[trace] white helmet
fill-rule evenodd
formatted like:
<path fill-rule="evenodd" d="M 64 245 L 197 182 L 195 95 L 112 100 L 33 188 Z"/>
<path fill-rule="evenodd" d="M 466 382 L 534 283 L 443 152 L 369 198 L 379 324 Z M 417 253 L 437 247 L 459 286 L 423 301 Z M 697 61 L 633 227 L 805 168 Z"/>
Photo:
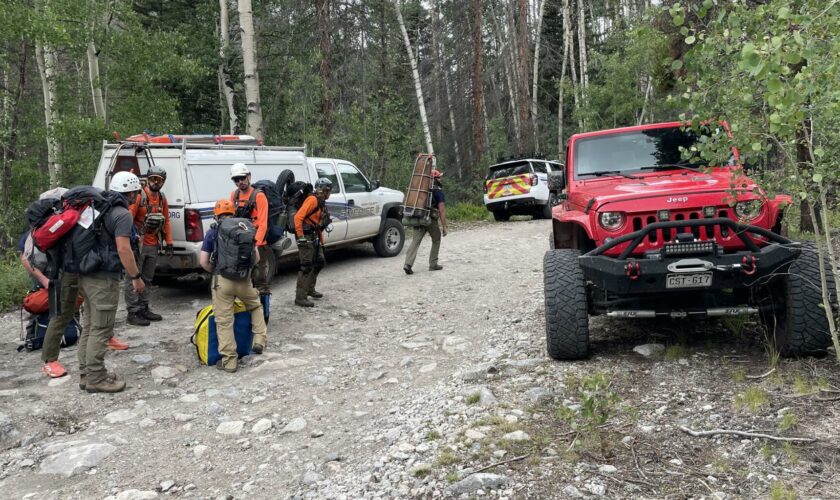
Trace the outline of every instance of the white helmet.
<path fill-rule="evenodd" d="M 135 191 L 139 191 L 142 187 L 139 179 L 135 174 L 125 171 L 115 173 L 110 182 L 109 190 L 122 193 L 127 193 Z"/>
<path fill-rule="evenodd" d="M 231 166 L 230 175 L 231 178 L 250 175 L 250 172 L 247 166 L 243 163 L 236 163 Z"/>

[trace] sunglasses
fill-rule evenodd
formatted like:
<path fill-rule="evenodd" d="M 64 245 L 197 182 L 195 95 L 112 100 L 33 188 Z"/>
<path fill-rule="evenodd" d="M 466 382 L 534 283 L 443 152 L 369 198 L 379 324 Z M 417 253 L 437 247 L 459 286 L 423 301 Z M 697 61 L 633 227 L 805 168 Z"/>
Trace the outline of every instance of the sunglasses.
<path fill-rule="evenodd" d="M 232 181 L 235 183 L 238 183 L 246 179 L 248 177 L 246 176 L 235 176 L 237 177 L 232 177 Z"/>
<path fill-rule="evenodd" d="M 164 179 L 162 177 L 158 176 L 151 176 L 147 178 L 148 182 L 156 183 L 160 183 L 164 182 Z"/>

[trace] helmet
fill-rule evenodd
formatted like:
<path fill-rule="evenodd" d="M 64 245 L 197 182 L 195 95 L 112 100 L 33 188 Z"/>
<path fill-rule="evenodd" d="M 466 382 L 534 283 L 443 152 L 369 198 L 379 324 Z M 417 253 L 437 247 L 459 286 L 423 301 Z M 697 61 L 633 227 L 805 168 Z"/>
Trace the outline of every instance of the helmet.
<path fill-rule="evenodd" d="M 135 174 L 125 171 L 115 173 L 110 182 L 110 190 L 113 191 L 123 193 L 127 193 L 135 191 L 139 191 L 142 187 L 139 179 Z"/>
<path fill-rule="evenodd" d="M 236 163 L 231 166 L 230 175 L 231 179 L 235 177 L 245 176 L 250 175 L 250 171 L 247 166 L 243 163 Z"/>
<path fill-rule="evenodd" d="M 318 179 L 315 183 L 314 187 L 316 191 L 328 190 L 332 190 L 333 183 L 330 179 L 323 177 Z"/>
<path fill-rule="evenodd" d="M 156 165 L 152 165 L 148 170 L 146 176 L 147 178 L 152 176 L 156 176 L 160 177 L 166 181 L 167 173 L 165 169 L 161 167 Z"/>
<path fill-rule="evenodd" d="M 433 169 L 431 173 L 433 179 L 437 179 L 441 178 L 443 174 L 438 170 L 437 169 Z"/>
<path fill-rule="evenodd" d="M 216 202 L 214 209 L 214 216 L 218 217 L 218 216 L 227 214 L 228 215 L 232 215 L 236 212 L 233 203 L 228 199 L 221 199 Z"/>

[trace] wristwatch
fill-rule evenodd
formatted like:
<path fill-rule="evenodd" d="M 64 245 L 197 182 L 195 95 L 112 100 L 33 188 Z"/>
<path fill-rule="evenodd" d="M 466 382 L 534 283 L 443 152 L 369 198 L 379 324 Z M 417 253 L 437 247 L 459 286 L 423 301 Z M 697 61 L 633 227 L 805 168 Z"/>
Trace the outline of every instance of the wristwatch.
<path fill-rule="evenodd" d="M 131 280 L 136 280 L 141 278 L 141 274 L 139 273 L 135 276 L 130 276 Z"/>

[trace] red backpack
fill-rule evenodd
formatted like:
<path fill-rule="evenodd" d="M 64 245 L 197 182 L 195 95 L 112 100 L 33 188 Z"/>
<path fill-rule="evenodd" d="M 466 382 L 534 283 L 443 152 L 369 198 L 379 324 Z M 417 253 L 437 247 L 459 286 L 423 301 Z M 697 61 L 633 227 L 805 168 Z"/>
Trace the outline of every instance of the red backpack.
<path fill-rule="evenodd" d="M 63 209 L 49 217 L 43 225 L 33 230 L 32 235 L 33 242 L 38 249 L 42 251 L 46 251 L 54 246 L 75 226 L 79 219 L 84 208 L 80 209 L 69 206 L 65 204 Z"/>

